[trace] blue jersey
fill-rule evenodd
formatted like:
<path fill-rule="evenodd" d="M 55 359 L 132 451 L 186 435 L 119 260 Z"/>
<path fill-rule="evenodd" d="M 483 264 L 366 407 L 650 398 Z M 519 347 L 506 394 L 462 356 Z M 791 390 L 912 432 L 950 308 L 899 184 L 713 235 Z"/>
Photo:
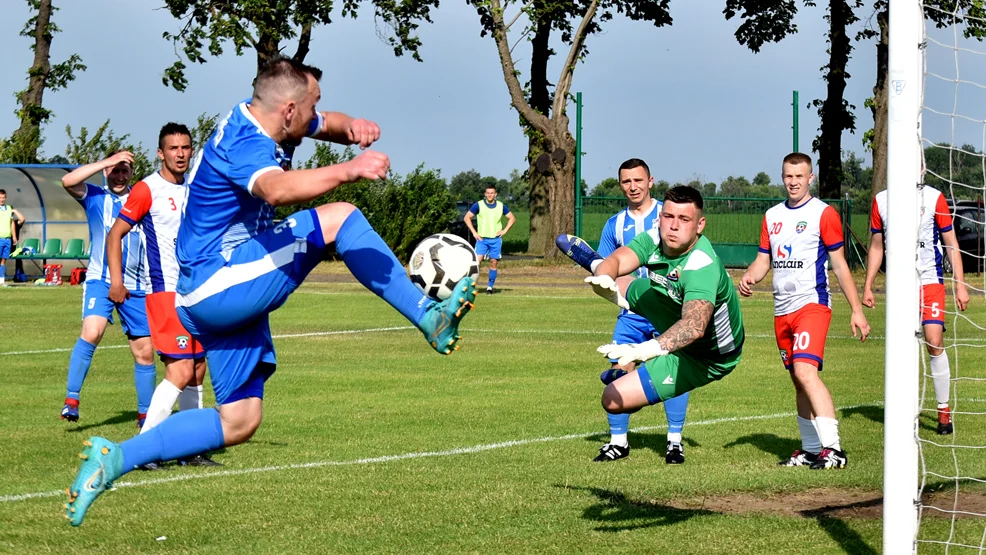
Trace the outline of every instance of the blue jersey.
<path fill-rule="evenodd" d="M 110 278 L 106 260 L 106 239 L 109 231 L 127 200 L 130 191 L 122 195 L 116 195 L 104 188 L 87 183 L 85 195 L 77 201 L 84 207 L 88 223 L 90 239 L 90 257 L 85 281 L 103 281 L 109 285 Z M 139 226 L 133 228 L 124 238 L 122 245 L 123 284 L 133 295 L 144 296 L 149 289 L 149 280 L 146 270 L 146 253 L 142 230 Z"/>
<path fill-rule="evenodd" d="M 652 198 L 650 208 L 643 216 L 635 216 L 631 214 L 629 208 L 624 209 L 608 219 L 603 228 L 597 252 L 604 258 L 611 254 L 620 247 L 628 245 L 638 234 L 646 233 L 652 229 L 659 229 L 659 220 L 663 203 Z M 647 269 L 641 266 L 636 273 L 637 277 L 647 278 Z M 631 312 L 621 308 L 620 317 L 628 314 L 636 316 Z"/>
<path fill-rule="evenodd" d="M 258 176 L 271 171 L 283 171 L 283 166 L 289 159 L 289 154 L 270 137 L 248 110 L 248 100 L 239 104 L 221 121 L 207 143 L 199 152 L 187 178 L 188 196 L 177 238 L 176 252 L 181 271 L 177 291 L 184 294 L 196 289 L 224 265 L 234 248 L 274 226 L 275 208 L 251 193 Z M 312 121 L 309 136 L 320 130 L 322 119 L 320 115 Z"/>

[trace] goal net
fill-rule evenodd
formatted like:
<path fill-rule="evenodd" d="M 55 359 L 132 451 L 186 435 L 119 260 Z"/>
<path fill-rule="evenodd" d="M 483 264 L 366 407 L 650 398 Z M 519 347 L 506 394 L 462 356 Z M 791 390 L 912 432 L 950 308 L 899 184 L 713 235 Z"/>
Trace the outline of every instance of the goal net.
<path fill-rule="evenodd" d="M 982 273 L 986 256 L 983 201 L 986 165 L 986 42 L 986 0 L 902 0 L 890 2 L 890 128 L 888 134 L 888 207 L 892 228 L 887 237 L 887 311 L 884 512 L 884 553 L 986 553 L 986 279 Z M 918 229 L 919 215 L 935 210 L 922 186 L 930 186 L 942 192 L 948 202 L 970 301 L 964 312 L 956 304 L 959 283 L 950 268 L 948 252 L 943 252 L 943 279 L 947 297 L 940 316 L 945 325 L 943 344 L 950 368 L 948 401 L 953 425 L 952 434 L 939 435 L 939 401 L 936 397 L 928 349 L 931 339 L 923 332 L 919 273 L 915 254 L 923 238 Z"/>

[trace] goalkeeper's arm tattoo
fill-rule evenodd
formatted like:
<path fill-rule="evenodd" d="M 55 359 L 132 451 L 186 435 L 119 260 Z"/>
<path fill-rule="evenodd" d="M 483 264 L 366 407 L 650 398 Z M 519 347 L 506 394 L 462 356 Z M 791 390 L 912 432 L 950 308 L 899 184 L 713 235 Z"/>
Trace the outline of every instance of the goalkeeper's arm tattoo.
<path fill-rule="evenodd" d="M 684 303 L 682 307 L 682 315 L 680 320 L 673 325 L 664 333 L 659 336 L 658 341 L 666 351 L 673 352 L 682 349 L 704 336 L 706 330 L 714 311 L 714 304 L 705 300 L 692 300 Z"/>

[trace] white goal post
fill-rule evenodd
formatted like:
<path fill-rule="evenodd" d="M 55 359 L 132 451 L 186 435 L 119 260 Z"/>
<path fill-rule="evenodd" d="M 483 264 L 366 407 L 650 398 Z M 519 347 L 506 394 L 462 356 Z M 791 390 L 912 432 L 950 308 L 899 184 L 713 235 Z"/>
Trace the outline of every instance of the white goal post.
<path fill-rule="evenodd" d="M 923 83 L 924 14 L 920 0 L 889 0 L 889 61 L 888 146 L 887 150 L 888 218 L 894 229 L 887 235 L 886 256 L 886 348 L 885 361 L 883 553 L 903 554 L 915 552 L 918 524 L 919 492 L 919 467 L 917 433 L 919 407 L 920 353 L 919 286 L 916 262 L 918 238 L 918 203 L 917 188 L 920 181 L 922 148 L 920 132 Z"/>

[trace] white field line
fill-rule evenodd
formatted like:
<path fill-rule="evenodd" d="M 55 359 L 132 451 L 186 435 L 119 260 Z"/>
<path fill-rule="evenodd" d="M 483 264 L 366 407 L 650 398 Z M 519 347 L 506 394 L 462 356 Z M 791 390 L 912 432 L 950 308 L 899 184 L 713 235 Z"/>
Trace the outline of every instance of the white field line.
<path fill-rule="evenodd" d="M 613 332 L 609 330 L 556 330 L 534 329 L 496 329 L 468 328 L 464 327 L 460 330 L 464 332 L 507 334 L 536 334 L 589 335 L 609 336 Z M 415 330 L 415 326 L 393 326 L 385 327 L 288 334 L 273 335 L 273 339 L 301 338 L 383 332 Z M 70 352 L 73 348 L 55 348 L 43 350 L 33 350 L 0 352 L 0 356 L 44 354 L 64 352 Z M 949 339 L 951 341 L 978 343 L 986 343 L 986 338 L 982 337 Z M 775 339 L 774 335 L 768 334 L 747 334 L 746 338 L 759 339 Z M 829 335 L 827 339 L 840 340 L 857 340 L 852 335 Z M 97 349 L 116 349 L 129 348 L 129 345 L 106 345 Z M 882 336 L 871 335 L 868 339 L 872 341 L 881 341 L 886 338 Z M 962 346 L 950 342 L 946 347 Z"/>
<path fill-rule="evenodd" d="M 528 439 L 512 440 L 439 451 L 417 452 L 341 461 L 321 461 L 220 471 L 196 474 L 185 474 L 177 476 L 134 481 L 118 482 L 114 487 L 139 487 L 185 481 L 209 479 L 250 474 L 316 468 L 375 464 L 414 459 L 443 457 L 475 453 L 540 443 L 589 438 L 603 432 L 590 432 Z M 718 424 L 795 417 L 795 412 L 761 415 L 727 417 L 687 423 L 689 427 L 714 425 Z M 0 496 L 0 503 L 7 503 L 32 499 L 54 497 L 66 494 L 64 490 L 50 491 Z M 631 431 L 636 433 L 652 430 L 667 429 L 666 424 L 632 428 Z M 878 402 L 843 407 L 837 410 L 843 411 L 866 407 L 880 407 L 883 403 Z"/>

